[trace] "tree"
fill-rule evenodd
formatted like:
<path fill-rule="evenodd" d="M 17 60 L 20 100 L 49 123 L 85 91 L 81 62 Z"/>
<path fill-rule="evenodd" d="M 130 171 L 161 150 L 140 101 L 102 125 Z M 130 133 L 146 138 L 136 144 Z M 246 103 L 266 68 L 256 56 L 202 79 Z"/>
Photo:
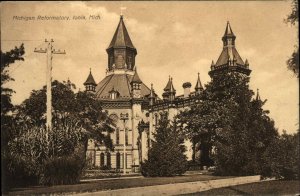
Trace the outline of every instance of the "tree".
<path fill-rule="evenodd" d="M 217 169 L 217 173 L 224 175 L 249 175 L 262 173 L 262 168 L 261 166 L 263 154 L 267 147 L 278 135 L 277 131 L 274 127 L 274 122 L 268 116 L 268 111 L 261 109 L 265 102 L 258 99 L 253 99 L 253 91 L 249 89 L 249 82 L 250 78 L 241 74 L 232 72 L 226 72 L 213 77 L 212 81 L 206 85 L 206 89 L 199 98 L 200 100 L 198 105 L 180 114 L 179 117 L 183 129 L 186 135 L 191 138 L 197 135 L 202 143 L 201 138 L 205 139 L 211 149 L 213 146 L 213 159 Z"/>
<path fill-rule="evenodd" d="M 299 131 L 294 134 L 287 134 L 286 131 L 269 145 L 263 155 L 263 170 L 265 176 L 273 176 L 279 179 L 283 179 L 282 178 L 290 180 L 291 179 L 299 179 L 300 174 L 299 167 Z"/>
<path fill-rule="evenodd" d="M 24 46 L 22 43 L 20 47 L 16 47 L 13 49 L 7 52 L 2 52 L 1 50 L 1 149 L 5 149 L 10 138 L 11 138 L 12 134 L 10 130 L 9 129 L 11 121 L 11 115 L 7 114 L 12 110 L 13 106 L 11 102 L 11 97 L 12 93 L 14 93 L 13 89 L 7 88 L 5 86 L 6 83 L 15 80 L 9 75 L 9 71 L 8 68 L 9 68 L 11 64 L 15 63 L 17 61 L 24 61 L 23 55 L 25 54 Z"/>
<path fill-rule="evenodd" d="M 113 130 L 113 122 L 108 116 L 106 112 L 102 110 L 100 102 L 95 99 L 91 93 L 83 92 L 73 93 L 74 86 L 70 81 L 64 82 L 53 81 L 52 86 L 53 97 L 52 122 L 52 130 L 47 134 L 45 125 L 46 101 L 46 87 L 31 93 L 30 97 L 17 107 L 13 128 L 18 130 L 18 134 L 9 144 L 9 150 L 12 160 L 19 164 L 15 164 L 10 169 L 13 174 L 21 174 L 14 171 L 18 171 L 18 167 L 22 167 L 22 163 L 28 162 L 25 168 L 20 171 L 26 176 L 33 176 L 39 180 L 42 184 L 57 184 L 74 183 L 78 181 L 81 172 L 85 165 L 87 144 L 89 139 L 95 139 L 96 142 L 103 143 L 112 149 L 112 142 L 110 138 L 110 134 Z M 62 171 L 66 171 L 66 173 L 61 173 Z M 58 173 L 52 174 L 56 171 Z"/>
<path fill-rule="evenodd" d="M 11 101 L 11 96 L 14 92 L 13 90 L 4 86 L 9 82 L 14 80 L 9 74 L 8 68 L 17 61 L 24 61 L 23 55 L 25 54 L 24 44 L 21 44 L 20 46 L 13 49 L 7 52 L 1 52 L 1 176 L 2 188 L 7 186 L 5 179 L 7 177 L 6 172 L 8 169 L 8 155 L 7 157 L 8 152 L 7 150 L 8 142 L 16 135 L 11 128 L 12 122 L 12 115 L 9 114 L 13 108 L 13 105 Z"/>
<path fill-rule="evenodd" d="M 185 110 L 180 113 L 177 117 L 179 123 L 179 127 L 182 132 L 186 137 L 188 139 L 192 141 L 193 147 L 193 162 L 199 163 L 203 166 L 207 166 L 212 165 L 212 161 L 209 155 L 212 149 L 213 142 L 219 119 L 213 117 L 216 111 L 213 106 L 218 103 L 211 101 L 207 101 L 205 95 L 199 96 L 199 103 L 195 106 Z M 198 151 L 201 150 L 201 156 L 196 158 L 196 151 Z"/>
<path fill-rule="evenodd" d="M 294 72 L 294 73 L 299 79 L 299 46 L 297 45 L 295 45 L 295 49 L 291 56 L 287 61 L 288 69 L 289 69 Z M 292 10 L 290 14 L 289 14 L 285 20 L 286 23 L 291 23 L 289 24 L 296 25 L 298 22 L 298 1 L 296 0 L 292 0 Z"/>
<path fill-rule="evenodd" d="M 177 174 L 183 174 L 186 170 L 187 159 L 185 153 L 184 155 L 185 150 L 185 146 L 183 144 L 183 136 L 177 126 L 176 120 L 173 120 L 171 124 L 167 112 L 160 114 L 160 119 L 158 123 L 158 127 L 156 128 L 156 132 L 154 135 L 154 140 L 151 141 L 151 147 L 148 153 L 148 159 L 142 165 L 142 174 L 145 176 L 173 176 Z"/>

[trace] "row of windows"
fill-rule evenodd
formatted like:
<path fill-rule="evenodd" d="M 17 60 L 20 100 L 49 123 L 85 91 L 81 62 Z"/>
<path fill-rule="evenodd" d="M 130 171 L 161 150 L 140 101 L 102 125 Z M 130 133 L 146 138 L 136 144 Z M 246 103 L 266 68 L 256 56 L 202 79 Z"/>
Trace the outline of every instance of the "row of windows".
<path fill-rule="evenodd" d="M 116 168 L 119 169 L 121 168 L 121 155 L 118 151 L 116 154 Z M 102 153 L 100 155 L 100 167 L 103 167 L 104 165 L 105 155 L 106 154 Z M 106 165 L 109 166 L 111 166 L 111 154 L 109 153 L 107 153 L 107 161 Z M 127 159 L 126 161 L 126 169 L 127 167 Z"/>
<path fill-rule="evenodd" d="M 91 85 L 87 85 L 86 88 L 87 91 L 95 91 L 95 86 Z"/>
<path fill-rule="evenodd" d="M 120 130 L 117 129 L 116 132 L 116 144 L 120 144 Z M 128 130 L 126 130 L 125 133 L 125 145 L 128 145 Z"/>
<path fill-rule="evenodd" d="M 100 166 L 103 167 L 104 165 L 104 155 L 105 157 L 104 153 L 101 153 L 100 156 Z M 111 165 L 111 154 L 109 153 L 107 153 L 107 164 L 108 166 Z"/>

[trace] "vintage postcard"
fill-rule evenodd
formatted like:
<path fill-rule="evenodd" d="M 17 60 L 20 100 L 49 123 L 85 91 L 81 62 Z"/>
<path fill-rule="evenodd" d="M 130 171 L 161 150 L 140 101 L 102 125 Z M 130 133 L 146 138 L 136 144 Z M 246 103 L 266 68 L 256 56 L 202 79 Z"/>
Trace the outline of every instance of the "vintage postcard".
<path fill-rule="evenodd" d="M 266 194 L 287 195 L 299 195 L 299 71 L 298 0 L 285 1 L 63 1 L 1 2 L 1 177 L 3 194 L 22 195 L 58 194 L 109 195 L 262 195 Z"/>

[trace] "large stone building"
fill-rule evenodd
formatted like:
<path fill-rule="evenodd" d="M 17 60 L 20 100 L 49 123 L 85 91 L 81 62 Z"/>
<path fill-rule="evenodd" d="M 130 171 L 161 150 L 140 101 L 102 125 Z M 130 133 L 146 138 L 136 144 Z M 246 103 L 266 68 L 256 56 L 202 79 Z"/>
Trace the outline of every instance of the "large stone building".
<path fill-rule="evenodd" d="M 89 141 L 88 149 L 87 153 L 93 164 L 100 167 L 109 166 L 112 168 L 123 170 L 125 166 L 127 172 L 136 171 L 140 161 L 147 158 L 147 150 L 150 144 L 150 139 L 157 123 L 160 111 L 168 111 L 170 119 L 182 109 L 191 107 L 199 101 L 198 97 L 204 90 L 199 77 L 195 76 L 196 85 L 193 91 L 191 88 L 191 83 L 187 82 L 183 83 L 183 94 L 176 96 L 176 91 L 173 85 L 172 78 L 169 78 L 161 98 L 154 91 L 153 86 L 149 87 L 145 85 L 139 76 L 136 67 L 136 59 L 137 51 L 132 42 L 121 15 L 119 23 L 111 41 L 106 51 L 108 55 L 108 61 L 105 79 L 96 84 L 91 72 L 84 84 L 88 92 L 95 93 L 96 98 L 102 102 L 103 109 L 107 110 L 111 118 L 115 121 L 117 128 L 111 136 L 114 144 L 114 151 L 110 151 L 102 145 L 96 143 L 92 140 Z M 247 60 L 244 62 L 238 53 L 235 47 L 235 36 L 231 28 L 229 23 L 227 23 L 225 33 L 222 38 L 223 44 L 223 49 L 216 63 L 212 62 L 209 74 L 211 77 L 223 71 L 235 71 L 244 74 L 249 75 L 251 71 Z M 185 141 L 187 149 L 187 156 L 191 160 L 193 152 L 191 142 Z M 139 136 L 139 129 L 144 131 Z"/>

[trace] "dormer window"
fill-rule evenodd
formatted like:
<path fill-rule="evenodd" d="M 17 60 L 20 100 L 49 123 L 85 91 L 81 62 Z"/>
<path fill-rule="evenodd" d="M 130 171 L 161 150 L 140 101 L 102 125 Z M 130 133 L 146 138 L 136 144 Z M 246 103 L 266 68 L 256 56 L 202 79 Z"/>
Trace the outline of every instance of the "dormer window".
<path fill-rule="evenodd" d="M 119 92 L 115 90 L 114 91 L 114 86 L 110 92 L 109 90 L 110 98 L 114 100 L 114 99 L 118 98 L 119 94 Z"/>
<path fill-rule="evenodd" d="M 111 94 L 111 99 L 116 99 L 116 93 L 114 92 L 112 93 Z"/>

